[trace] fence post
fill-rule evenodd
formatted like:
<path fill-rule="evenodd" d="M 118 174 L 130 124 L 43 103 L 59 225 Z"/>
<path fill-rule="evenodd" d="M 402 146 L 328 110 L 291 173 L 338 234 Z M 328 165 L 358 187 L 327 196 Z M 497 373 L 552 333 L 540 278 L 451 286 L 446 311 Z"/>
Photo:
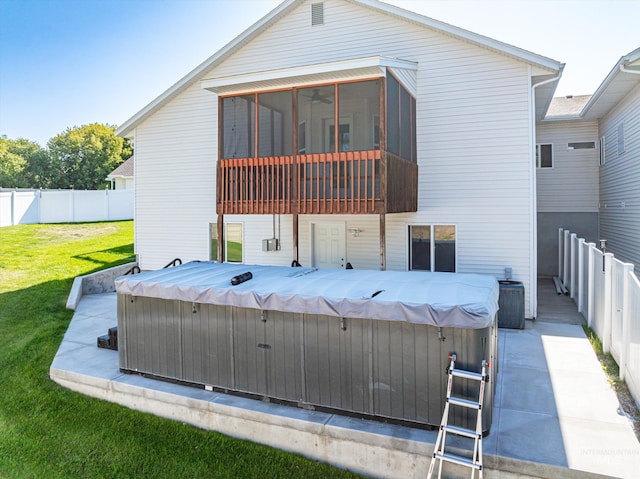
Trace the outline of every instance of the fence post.
<path fill-rule="evenodd" d="M 576 283 L 575 279 L 576 273 L 576 268 L 575 253 L 576 255 L 575 246 L 575 241 L 577 237 L 576 233 L 571 233 L 570 238 L 570 298 L 575 299 L 575 289 Z"/>
<path fill-rule="evenodd" d="M 562 281 L 563 275 L 563 250 L 564 252 L 563 245 L 563 228 L 559 228 L 558 233 L 558 279 Z"/>
<path fill-rule="evenodd" d="M 10 226 L 15 226 L 15 191 L 11 191 L 10 202 Z"/>
<path fill-rule="evenodd" d="M 109 198 L 109 190 L 107 189 L 105 189 L 105 199 L 106 205 L 105 209 L 106 213 L 107 221 L 111 221 L 109 204 L 110 203 Z"/>
<path fill-rule="evenodd" d="M 563 241 L 563 273 L 562 282 L 565 287 L 567 287 L 568 280 L 569 266 L 569 237 L 570 233 L 567 229 L 563 233 L 564 236 Z"/>
<path fill-rule="evenodd" d="M 630 308 L 629 285 L 630 277 L 633 273 L 634 269 L 634 265 L 629 263 L 623 263 L 623 293 L 622 316 L 621 341 L 620 350 L 619 379 L 624 381 L 627 370 L 627 363 L 628 347 L 630 344 L 630 327 L 631 315 Z"/>
<path fill-rule="evenodd" d="M 604 318 L 604 325 L 602 341 L 603 353 L 610 353 L 612 338 L 612 263 L 613 253 L 605 253 L 604 256 L 604 312 L 603 310 Z"/>
<path fill-rule="evenodd" d="M 42 208 L 41 204 L 42 202 L 42 191 L 43 190 L 39 189 L 35 197 L 37 205 L 37 223 L 40 224 L 42 223 L 42 212 L 41 214 Z"/>
<path fill-rule="evenodd" d="M 578 283 L 577 291 L 578 299 L 578 312 L 583 313 L 584 307 L 584 279 L 584 247 L 586 243 L 584 239 L 580 237 L 578 244 L 578 271 L 577 275 Z"/>
<path fill-rule="evenodd" d="M 588 292 L 588 300 L 587 323 L 589 327 L 591 327 L 594 319 L 595 283 L 594 275 L 595 273 L 595 243 L 588 243 L 588 278 L 587 282 Z"/>

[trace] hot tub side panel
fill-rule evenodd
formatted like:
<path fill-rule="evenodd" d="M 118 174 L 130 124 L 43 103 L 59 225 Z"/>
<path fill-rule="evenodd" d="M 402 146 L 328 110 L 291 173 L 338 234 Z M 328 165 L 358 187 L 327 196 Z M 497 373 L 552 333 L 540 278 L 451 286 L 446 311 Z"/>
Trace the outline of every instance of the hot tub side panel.
<path fill-rule="evenodd" d="M 376 415 L 391 418 L 396 418 L 435 425 L 439 423 L 441 418 L 446 386 L 443 357 L 446 353 L 443 348 L 444 344 L 439 339 L 436 327 L 395 321 L 373 321 L 373 394 Z"/>
<path fill-rule="evenodd" d="M 456 368 L 481 373 L 482 360 L 486 360 L 490 366 L 487 371 L 488 378 L 485 390 L 482 410 L 483 418 L 483 429 L 485 433 L 489 431 L 492 423 L 493 403 L 497 379 L 497 371 L 496 367 L 498 363 L 497 352 L 498 330 L 497 323 L 494 319 L 492 326 L 480 329 L 442 328 L 442 334 L 445 338 L 443 355 L 446 359 L 449 353 L 455 352 L 457 357 Z M 471 409 L 452 405 L 450 409 L 450 424 L 475 430 L 476 411 Z M 478 401 L 479 387 L 479 381 L 455 378 L 452 395 L 473 401 Z"/>
<path fill-rule="evenodd" d="M 234 388 L 231 361 L 232 336 L 231 323 L 232 307 L 207 304 L 191 304 L 183 302 L 181 312 L 181 335 L 180 339 L 182 354 L 182 372 L 180 379 L 189 382 L 226 388 Z"/>
<path fill-rule="evenodd" d="M 304 353 L 305 401 L 310 404 L 366 414 L 374 414 L 374 403 L 372 393 L 372 377 L 371 344 L 372 339 L 371 320 L 346 318 L 342 319 L 323 315 L 304 315 Z"/>
<path fill-rule="evenodd" d="M 170 378 L 182 379 L 183 351 L 181 341 L 182 330 L 181 317 L 182 302 L 144 297 L 135 297 L 127 295 L 118 295 L 118 324 L 120 368 L 124 370 L 155 375 Z"/>
<path fill-rule="evenodd" d="M 234 371 L 234 389 L 243 392 L 262 395 L 278 399 L 299 402 L 303 400 L 302 351 L 302 314 L 275 311 L 262 311 L 244 308 L 232 307 L 233 355 L 231 360 Z"/>
<path fill-rule="evenodd" d="M 451 351 L 458 355 L 458 368 L 479 371 L 483 358 L 497 365 L 497 325 L 479 330 L 436 327 L 405 322 L 347 318 L 269 311 L 118 295 L 118 313 L 120 366 L 122 370 L 150 374 L 160 377 L 321 407 L 380 417 L 436 426 L 440 423 L 445 401 L 447 356 Z M 491 367 L 489 384 L 486 389 L 483 416 L 485 432 L 490 428 L 496 372 Z M 456 380 L 455 394 L 477 400 L 477 382 Z M 475 427 L 475 412 L 453 410 L 453 423 L 463 427 Z"/>

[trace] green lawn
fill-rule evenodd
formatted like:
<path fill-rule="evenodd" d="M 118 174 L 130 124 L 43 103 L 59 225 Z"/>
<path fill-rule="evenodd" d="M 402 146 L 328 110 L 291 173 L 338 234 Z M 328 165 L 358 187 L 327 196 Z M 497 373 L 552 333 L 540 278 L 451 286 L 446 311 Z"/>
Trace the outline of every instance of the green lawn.
<path fill-rule="evenodd" d="M 110 403 L 83 396 L 60 387 L 48 379 L 48 370 L 72 315 L 64 306 L 74 277 L 125 262 L 133 255 L 133 222 L 113 222 L 68 225 L 24 225 L 0 228 L 0 477 L 5 478 L 249 478 L 347 478 L 355 475 L 287 453 L 130 410 Z"/>

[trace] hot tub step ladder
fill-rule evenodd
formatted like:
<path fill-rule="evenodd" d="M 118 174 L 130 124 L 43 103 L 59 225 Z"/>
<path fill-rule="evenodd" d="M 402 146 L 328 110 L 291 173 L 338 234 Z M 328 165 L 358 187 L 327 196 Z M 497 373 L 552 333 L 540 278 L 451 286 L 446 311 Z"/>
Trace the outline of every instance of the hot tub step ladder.
<path fill-rule="evenodd" d="M 456 354 L 452 353 L 449 357 L 450 363 L 448 370 L 448 379 L 445 405 L 441 423 L 435 445 L 433 455 L 428 472 L 427 479 L 431 479 L 437 462 L 438 462 L 438 478 L 441 478 L 443 461 L 460 465 L 471 469 L 471 479 L 475 479 L 475 474 L 477 470 L 479 479 L 483 479 L 482 435 L 483 431 L 482 420 L 482 411 L 484 396 L 484 392 L 489 364 L 486 360 L 483 360 L 481 373 L 463 370 L 455 368 Z M 460 427 L 448 424 L 450 405 L 468 408 L 476 411 L 477 416 L 475 430 Z M 479 382 L 478 401 L 451 396 L 454 378 L 460 378 Z M 472 439 L 474 443 L 472 456 L 465 456 L 445 451 L 447 434 Z"/>

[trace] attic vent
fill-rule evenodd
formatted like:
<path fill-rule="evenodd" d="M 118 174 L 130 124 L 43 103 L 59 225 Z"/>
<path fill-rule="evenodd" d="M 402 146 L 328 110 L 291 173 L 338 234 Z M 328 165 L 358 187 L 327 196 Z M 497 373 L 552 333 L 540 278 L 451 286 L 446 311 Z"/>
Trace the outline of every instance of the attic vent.
<path fill-rule="evenodd" d="M 324 25 L 324 5 L 323 1 L 318 3 L 311 3 L 311 22 L 312 26 L 319 25 Z"/>

